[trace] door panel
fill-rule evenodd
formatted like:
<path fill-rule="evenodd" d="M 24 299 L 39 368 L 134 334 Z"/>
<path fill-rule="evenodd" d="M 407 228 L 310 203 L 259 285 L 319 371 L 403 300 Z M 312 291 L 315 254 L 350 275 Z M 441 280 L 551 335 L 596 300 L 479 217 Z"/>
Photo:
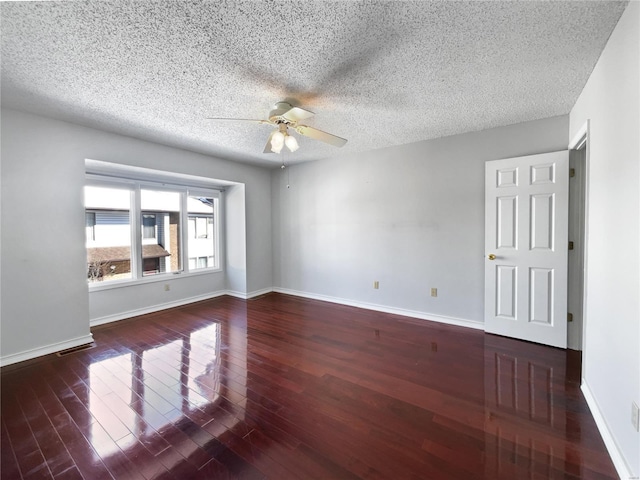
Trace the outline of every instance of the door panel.
<path fill-rule="evenodd" d="M 496 302 L 497 308 L 496 315 L 504 318 L 515 319 L 516 315 L 516 298 L 517 284 L 516 286 L 517 272 L 516 267 L 501 265 L 497 267 L 497 282 L 496 289 L 497 297 Z"/>
<path fill-rule="evenodd" d="M 531 208 L 530 219 L 531 224 L 530 231 L 530 244 L 532 250 L 553 250 L 553 226 L 554 198 L 553 194 L 539 194 L 531 196 L 530 201 Z"/>
<path fill-rule="evenodd" d="M 517 248 L 516 244 L 517 232 L 517 197 L 513 196 L 498 197 L 497 208 L 497 241 L 496 248 Z"/>
<path fill-rule="evenodd" d="M 566 349 L 567 247 L 568 195 L 568 151 L 551 153 L 487 162 L 485 181 L 485 243 L 487 256 L 485 260 L 485 331 L 559 347 Z"/>
<path fill-rule="evenodd" d="M 529 302 L 531 310 L 530 313 L 530 321 L 544 324 L 551 325 L 553 313 L 551 309 L 553 301 L 553 270 L 546 268 L 530 268 L 530 291 Z"/>

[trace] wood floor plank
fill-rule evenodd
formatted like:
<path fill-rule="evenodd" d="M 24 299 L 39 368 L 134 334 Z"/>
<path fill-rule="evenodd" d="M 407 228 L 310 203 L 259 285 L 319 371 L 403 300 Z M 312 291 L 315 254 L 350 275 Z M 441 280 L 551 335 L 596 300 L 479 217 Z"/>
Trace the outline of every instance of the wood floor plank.
<path fill-rule="evenodd" d="M 16 456 L 13 447 L 12 443 L 3 420 L 0 423 L 1 432 L 0 441 L 1 448 L 0 449 L 0 458 L 1 474 L 6 476 L 6 478 L 20 478 L 21 476 L 20 470 Z"/>
<path fill-rule="evenodd" d="M 61 357 L 49 356 L 1 369 L 1 464 L 3 478 L 27 479 L 40 478 L 100 480 L 277 479 L 410 479 L 611 479 L 617 476 L 580 389 L 580 354 L 446 325 L 274 293 L 247 301 L 225 296 L 94 328 L 95 347 Z"/>
<path fill-rule="evenodd" d="M 5 425 L 8 436 L 11 442 L 18 465 L 20 470 L 21 478 L 53 478 L 42 452 L 24 414 L 23 408 L 17 398 L 9 391 L 3 387 L 2 402 L 2 418 Z M 39 408 L 32 403 L 25 405 L 35 409 Z"/>
<path fill-rule="evenodd" d="M 65 412 L 52 417 L 52 423 L 73 458 L 76 465 L 84 478 L 89 479 L 104 480 L 113 478 L 108 469 L 94 450 L 90 441 L 82 434 L 69 414 Z"/>

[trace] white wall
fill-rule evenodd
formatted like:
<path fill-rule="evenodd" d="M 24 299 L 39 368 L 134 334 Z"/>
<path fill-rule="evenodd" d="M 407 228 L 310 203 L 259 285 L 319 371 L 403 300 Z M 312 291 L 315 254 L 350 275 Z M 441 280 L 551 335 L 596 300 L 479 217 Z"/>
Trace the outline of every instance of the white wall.
<path fill-rule="evenodd" d="M 631 427 L 631 401 L 640 405 L 640 71 L 640 2 L 630 2 L 620 20 L 570 115 L 570 135 L 574 136 L 589 118 L 590 123 L 588 197 L 588 222 L 585 349 L 583 363 L 583 388 L 619 472 L 623 478 L 640 476 L 640 434 Z"/>
<path fill-rule="evenodd" d="M 247 283 L 246 278 L 246 266 L 247 258 L 245 245 L 246 237 L 245 190 L 244 185 L 239 185 L 228 189 L 225 196 L 225 237 L 227 286 L 233 292 L 242 294 L 246 292 Z"/>
<path fill-rule="evenodd" d="M 288 169 L 290 188 L 286 188 L 288 170 L 272 172 L 274 256 L 274 284 L 282 290 L 359 305 L 458 323 L 483 322 L 484 259 L 484 161 L 567 149 L 568 117 L 564 116 L 499 128 L 293 166 Z M 430 296 L 430 287 L 438 288 L 437 299 Z M 381 282 L 378 290 L 373 289 L 374 280 Z"/>
<path fill-rule="evenodd" d="M 225 290 L 230 286 L 225 272 L 189 277 L 171 277 L 167 282 L 151 283 L 124 289 L 103 290 L 89 295 L 86 282 L 83 191 L 86 158 L 231 181 L 242 184 L 248 193 L 233 196 L 245 204 L 246 225 L 240 233 L 246 238 L 246 257 L 244 277 L 239 285 L 235 274 L 232 287 L 236 291 L 249 294 L 272 286 L 270 213 L 271 189 L 270 170 L 223 160 L 25 113 L 2 109 L 1 147 L 2 169 L 1 187 L 2 325 L 1 353 L 3 364 L 60 349 L 70 343 L 81 343 L 89 337 L 89 320 L 116 316 L 160 305 L 174 303 Z M 164 283 L 171 283 L 170 291 L 164 292 Z"/>

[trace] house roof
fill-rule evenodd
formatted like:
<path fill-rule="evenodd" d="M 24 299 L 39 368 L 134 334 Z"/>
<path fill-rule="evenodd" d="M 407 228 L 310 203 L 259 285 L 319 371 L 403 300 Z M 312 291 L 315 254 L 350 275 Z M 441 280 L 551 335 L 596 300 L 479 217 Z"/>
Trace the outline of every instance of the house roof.
<path fill-rule="evenodd" d="M 131 249 L 127 246 L 117 246 L 115 247 L 103 247 L 87 248 L 87 263 L 125 261 L 131 259 Z M 156 244 L 142 245 L 142 253 L 143 259 L 152 258 L 158 258 L 172 255 L 161 246 Z"/>
<path fill-rule="evenodd" d="M 276 167 L 285 159 L 289 163 L 318 159 L 568 114 L 585 84 L 628 1 L 383 1 L 328 1 L 284 2 L 241 0 L 230 2 L 141 1 L 131 2 L 1 2 L 2 106 L 26 111 L 228 159 Z M 316 116 L 301 123 L 347 138 L 349 142 L 341 149 L 299 135 L 300 150 L 282 155 L 262 153 L 273 126 L 248 122 L 213 121 L 206 117 L 265 119 L 274 104 L 282 100 L 312 111 Z"/>

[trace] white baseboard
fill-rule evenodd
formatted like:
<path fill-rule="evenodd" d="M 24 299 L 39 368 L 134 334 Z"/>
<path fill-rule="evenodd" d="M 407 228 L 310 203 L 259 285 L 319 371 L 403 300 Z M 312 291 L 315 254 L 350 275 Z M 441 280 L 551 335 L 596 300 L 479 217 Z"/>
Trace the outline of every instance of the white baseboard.
<path fill-rule="evenodd" d="M 28 360 L 38 357 L 58 352 L 64 350 L 88 344 L 93 342 L 93 337 L 90 333 L 84 336 L 32 349 L 13 354 L 7 355 L 0 358 L 0 366 L 2 367 Z"/>
<path fill-rule="evenodd" d="M 96 318 L 90 320 L 90 326 L 93 327 L 142 315 L 180 306 L 221 296 L 227 295 L 246 300 L 272 292 L 276 292 L 301 297 L 334 303 L 413 318 L 427 320 L 452 325 L 482 330 L 484 326 L 482 322 L 471 320 L 445 316 L 369 303 L 300 291 L 276 287 L 270 287 L 246 293 L 229 290 L 224 290 L 133 310 Z M 81 345 L 93 342 L 93 338 L 90 333 L 88 336 L 78 338 L 25 351 L 0 358 L 0 366 L 5 366 Z"/>
<path fill-rule="evenodd" d="M 596 399 L 591 390 L 586 380 L 582 377 L 581 388 L 592 415 L 616 470 L 621 479 L 625 479 L 638 478 L 633 476 L 632 472 L 616 442 L 600 409 Z"/>
<path fill-rule="evenodd" d="M 312 293 L 276 287 L 270 287 L 246 293 L 230 290 L 225 290 L 203 295 L 129 311 L 90 320 L 90 326 L 96 326 L 154 312 L 216 297 L 226 295 L 246 300 L 272 292 L 276 292 L 296 296 L 361 308 L 376 311 L 414 318 L 433 321 L 446 324 L 483 330 L 484 326 L 482 322 L 464 319 L 381 305 Z"/>
<path fill-rule="evenodd" d="M 90 326 L 93 327 L 146 314 L 180 306 L 217 297 L 228 294 L 231 295 L 231 293 L 225 290 L 209 293 L 165 303 L 155 305 L 138 309 L 131 310 L 112 315 L 95 318 L 90 320 Z"/>
<path fill-rule="evenodd" d="M 477 321 L 428 313 L 424 312 L 393 307 L 345 299 L 343 298 L 322 295 L 276 287 L 272 289 L 275 292 L 339 304 L 403 316 L 446 324 L 482 330 L 484 329 L 484 324 Z"/>
<path fill-rule="evenodd" d="M 247 294 L 245 293 L 232 290 L 228 290 L 227 289 L 226 294 L 235 298 L 243 299 L 247 299 Z"/>
<path fill-rule="evenodd" d="M 252 292 L 244 293 L 230 290 L 226 291 L 227 295 L 246 300 L 275 291 L 270 287 L 265 289 L 257 290 Z"/>
<path fill-rule="evenodd" d="M 254 291 L 247 294 L 247 299 L 250 299 L 273 292 L 275 290 L 271 287 L 263 289 Z"/>

